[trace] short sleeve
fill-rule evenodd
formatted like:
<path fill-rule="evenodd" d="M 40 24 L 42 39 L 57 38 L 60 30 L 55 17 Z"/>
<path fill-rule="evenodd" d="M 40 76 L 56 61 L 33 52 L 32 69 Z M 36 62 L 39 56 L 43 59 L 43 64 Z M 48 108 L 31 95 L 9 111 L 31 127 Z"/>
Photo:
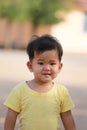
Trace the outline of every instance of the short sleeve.
<path fill-rule="evenodd" d="M 61 112 L 65 112 L 72 109 L 74 106 L 74 104 L 68 91 L 67 88 L 64 87 L 61 94 L 62 94 L 61 98 L 62 97 L 60 108 L 61 106 L 60 111 Z"/>
<path fill-rule="evenodd" d="M 17 90 L 15 87 L 9 95 L 4 104 L 4 105 L 13 110 L 17 112 L 20 112 L 20 94 Z"/>

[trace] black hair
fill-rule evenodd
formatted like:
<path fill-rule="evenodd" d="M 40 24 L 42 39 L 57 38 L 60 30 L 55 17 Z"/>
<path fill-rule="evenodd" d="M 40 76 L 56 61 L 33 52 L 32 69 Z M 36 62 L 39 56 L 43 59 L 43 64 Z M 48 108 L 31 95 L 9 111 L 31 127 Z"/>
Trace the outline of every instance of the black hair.
<path fill-rule="evenodd" d="M 28 43 L 27 48 L 27 53 L 29 57 L 29 58 L 31 62 L 34 57 L 35 50 L 38 54 L 39 54 L 44 52 L 48 50 L 57 50 L 59 60 L 60 62 L 63 54 L 63 49 L 61 45 L 58 40 L 54 37 L 50 35 L 43 35 L 39 37 L 37 36 L 33 36 L 31 41 Z"/>

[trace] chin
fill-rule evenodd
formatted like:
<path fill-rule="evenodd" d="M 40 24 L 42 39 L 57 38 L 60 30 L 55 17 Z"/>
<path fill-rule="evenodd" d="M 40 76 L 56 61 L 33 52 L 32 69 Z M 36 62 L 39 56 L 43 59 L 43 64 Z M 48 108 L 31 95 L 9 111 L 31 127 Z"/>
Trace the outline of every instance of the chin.
<path fill-rule="evenodd" d="M 43 83 L 48 83 L 52 81 L 53 80 L 42 80 Z"/>

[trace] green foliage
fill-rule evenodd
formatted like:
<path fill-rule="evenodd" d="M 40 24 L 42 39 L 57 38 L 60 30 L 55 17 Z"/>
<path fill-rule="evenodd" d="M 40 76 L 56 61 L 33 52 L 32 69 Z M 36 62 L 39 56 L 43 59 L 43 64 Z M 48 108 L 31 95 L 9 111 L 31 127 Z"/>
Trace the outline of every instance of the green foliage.
<path fill-rule="evenodd" d="M 4 17 L 9 19 L 10 20 L 14 20 L 16 16 L 17 10 L 16 6 L 14 5 L 15 4 L 8 0 L 2 0 L 4 1 L 0 1 L 0 17 L 4 18 Z"/>
<path fill-rule="evenodd" d="M 58 3 L 58 0 L 38 0 L 38 2 L 35 0 L 30 0 L 30 8 L 28 8 L 27 19 L 28 17 L 30 21 L 31 20 L 34 24 L 35 25 L 37 26 L 39 24 L 53 24 L 58 22 L 60 18 L 56 17 L 56 14 L 55 14 L 58 9 L 60 9 L 60 7 Z"/>
<path fill-rule="evenodd" d="M 10 20 L 26 21 L 27 20 L 32 22 L 34 26 L 38 26 L 40 24 L 50 25 L 53 24 L 60 22 L 62 19 L 63 21 L 63 15 L 60 15 L 63 13 L 59 13 L 64 11 L 68 9 L 66 8 L 70 6 L 70 0 L 2 0 L 4 1 L 0 1 L 0 17 L 5 17 L 9 19 Z"/>

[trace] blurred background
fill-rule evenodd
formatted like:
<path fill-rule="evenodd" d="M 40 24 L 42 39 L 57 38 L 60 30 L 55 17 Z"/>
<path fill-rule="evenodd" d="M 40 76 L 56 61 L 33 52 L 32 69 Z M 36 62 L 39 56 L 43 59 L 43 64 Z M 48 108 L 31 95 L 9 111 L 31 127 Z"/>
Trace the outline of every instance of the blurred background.
<path fill-rule="evenodd" d="M 3 129 L 6 111 L 6 109 L 3 103 L 7 97 L 10 92 L 16 84 L 22 81 L 28 80 L 32 78 L 34 76 L 28 70 L 26 64 L 28 57 L 25 50 L 28 43 L 32 36 L 33 35 L 38 35 L 40 36 L 44 34 L 50 34 L 56 37 L 61 43 L 63 47 L 64 51 L 64 55 L 62 61 L 64 65 L 62 70 L 59 76 L 55 79 L 56 81 L 66 85 L 69 90 L 73 100 L 74 100 L 75 106 L 75 110 L 74 108 L 73 113 L 77 128 L 77 130 L 85 130 L 87 129 L 87 125 L 86 121 L 87 117 L 87 104 L 85 101 L 87 98 L 87 0 L 66 0 L 62 1 L 56 0 L 37 0 L 39 1 L 31 0 L 2 0 L 4 1 L 0 1 L 0 129 Z M 16 130 L 18 129 L 18 122 L 17 125 L 15 129 Z M 61 123 L 61 127 L 63 127 L 62 125 Z"/>

